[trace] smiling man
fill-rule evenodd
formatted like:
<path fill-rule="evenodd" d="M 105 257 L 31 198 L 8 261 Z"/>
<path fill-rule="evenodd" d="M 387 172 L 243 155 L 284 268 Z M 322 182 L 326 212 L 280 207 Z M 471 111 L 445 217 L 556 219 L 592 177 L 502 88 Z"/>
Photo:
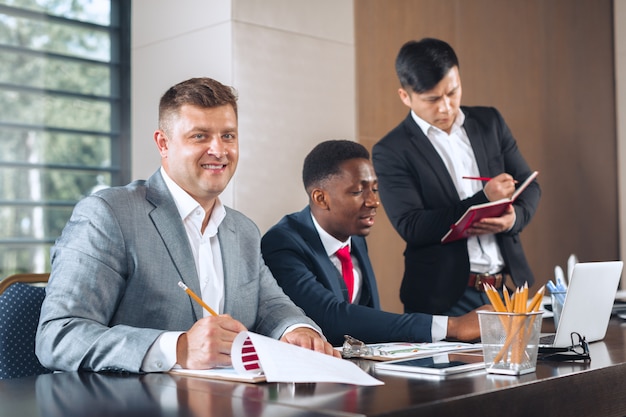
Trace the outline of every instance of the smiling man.
<path fill-rule="evenodd" d="M 177 364 L 188 369 L 204 369 L 231 364 L 230 350 L 235 336 L 246 329 L 296 345 L 337 356 L 337 352 L 322 338 L 320 330 L 282 291 L 265 265 L 260 252 L 260 234 L 254 223 L 242 214 L 222 205 L 218 197 L 234 175 L 238 160 L 238 132 L 236 96 L 233 89 L 209 78 L 193 78 L 173 86 L 162 96 L 159 107 L 159 126 L 153 137 L 161 157 L 161 168 L 147 180 L 103 190 L 80 201 L 52 251 L 52 270 L 41 313 L 36 342 L 36 353 L 43 366 L 56 370 L 151 372 L 167 371 Z M 178 287 L 180 280 L 220 314 L 212 316 Z"/>
<path fill-rule="evenodd" d="M 305 189 L 309 197 L 309 205 L 301 211 L 286 216 L 263 236 L 261 246 L 264 259 L 286 294 L 319 325 L 330 342 L 335 345 L 341 345 L 346 334 L 368 343 L 399 341 L 429 342 L 449 338 L 469 341 L 480 337 L 476 312 L 471 312 L 461 317 L 452 318 L 422 314 L 397 314 L 381 311 L 376 281 L 368 255 L 365 238 L 373 225 L 379 203 L 377 179 L 367 151 L 362 145 L 348 140 L 332 140 L 318 144 L 305 158 L 302 176 Z"/>

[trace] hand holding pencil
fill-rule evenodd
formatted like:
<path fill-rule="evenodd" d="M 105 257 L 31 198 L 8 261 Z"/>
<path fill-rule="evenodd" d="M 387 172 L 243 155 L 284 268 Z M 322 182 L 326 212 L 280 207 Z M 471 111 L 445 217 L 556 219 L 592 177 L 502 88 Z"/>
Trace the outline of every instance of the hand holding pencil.
<path fill-rule="evenodd" d="M 485 185 L 483 190 L 489 201 L 495 201 L 511 197 L 515 191 L 516 187 L 516 181 L 511 175 L 506 173 L 502 173 L 490 179 Z"/>
<path fill-rule="evenodd" d="M 218 366 L 228 366 L 232 364 L 230 353 L 232 342 L 239 332 L 248 330 L 243 324 L 226 314 L 219 315 L 197 295 L 183 283 L 179 281 L 178 286 L 182 289 L 196 302 L 209 312 L 210 316 L 197 320 L 189 330 L 179 336 L 177 343 L 177 364 L 188 369 L 206 369 Z"/>

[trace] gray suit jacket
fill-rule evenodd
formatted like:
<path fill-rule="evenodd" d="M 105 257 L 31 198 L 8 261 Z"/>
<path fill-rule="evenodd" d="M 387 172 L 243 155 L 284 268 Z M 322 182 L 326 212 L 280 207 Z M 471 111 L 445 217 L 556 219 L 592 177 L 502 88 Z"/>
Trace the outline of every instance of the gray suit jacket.
<path fill-rule="evenodd" d="M 200 290 L 194 259 L 184 226 L 162 176 L 157 172 L 146 181 L 136 181 L 126 186 L 107 189 L 80 201 L 51 252 L 52 270 L 41 313 L 36 342 L 36 353 L 43 366 L 58 370 L 107 370 L 139 372 L 144 356 L 157 337 L 164 331 L 186 331 L 203 315 L 202 308 L 177 286 L 181 280 L 198 295 Z M 227 214 L 218 230 L 225 280 L 224 312 L 242 322 L 249 330 L 278 339 L 289 325 L 305 323 L 318 328 L 282 291 L 266 266 L 260 252 L 260 234 L 255 224 L 241 213 L 227 208 Z"/>

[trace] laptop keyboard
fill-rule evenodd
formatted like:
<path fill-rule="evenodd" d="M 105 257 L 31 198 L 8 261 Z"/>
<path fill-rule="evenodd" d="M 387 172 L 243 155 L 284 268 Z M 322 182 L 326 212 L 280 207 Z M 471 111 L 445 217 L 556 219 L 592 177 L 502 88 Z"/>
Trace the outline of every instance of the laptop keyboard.
<path fill-rule="evenodd" d="M 552 345 L 554 342 L 556 334 L 548 334 L 550 335 L 545 335 L 540 337 L 539 340 L 539 344 L 542 345 Z"/>

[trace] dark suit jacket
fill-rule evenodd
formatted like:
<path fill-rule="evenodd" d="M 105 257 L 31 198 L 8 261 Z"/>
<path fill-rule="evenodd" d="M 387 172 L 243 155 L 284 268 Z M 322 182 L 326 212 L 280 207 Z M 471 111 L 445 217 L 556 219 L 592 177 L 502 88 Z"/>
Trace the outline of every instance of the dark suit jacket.
<path fill-rule="evenodd" d="M 466 239 L 442 245 L 439 240 L 470 205 L 488 202 L 482 190 L 466 200 L 461 201 L 450 176 L 440 156 L 409 113 L 405 120 L 379 141 L 373 148 L 373 162 L 378 179 L 381 198 L 385 211 L 394 227 L 406 242 L 405 259 L 405 270 L 400 293 L 402 302 L 409 311 L 420 311 L 435 314 L 445 311 L 455 304 L 468 285 L 469 262 Z M 495 108 L 479 107 L 461 107 L 466 117 L 464 125 L 473 149 L 481 176 L 491 177 L 505 172 L 522 182 L 532 172 L 523 158 L 511 133 L 499 112 Z M 530 285 L 535 281 L 524 254 L 519 234 L 532 218 L 540 199 L 540 188 L 535 180 L 520 196 L 515 202 L 516 222 L 510 231 L 496 236 L 508 271 L 517 287 L 526 281 Z"/>
<path fill-rule="evenodd" d="M 357 236 L 352 236 L 352 253 L 356 258 L 360 267 L 363 288 L 359 302 L 351 305 L 347 300 L 347 290 L 341 274 L 327 255 L 311 218 L 309 207 L 299 212 L 285 216 L 262 237 L 261 248 L 265 261 L 285 293 L 319 325 L 327 338 L 334 345 L 342 345 L 345 335 L 350 335 L 367 343 L 394 341 L 416 341 L 427 342 L 431 341 L 432 316 L 421 314 L 398 314 L 381 311 L 376 281 L 368 255 L 365 239 Z"/>

